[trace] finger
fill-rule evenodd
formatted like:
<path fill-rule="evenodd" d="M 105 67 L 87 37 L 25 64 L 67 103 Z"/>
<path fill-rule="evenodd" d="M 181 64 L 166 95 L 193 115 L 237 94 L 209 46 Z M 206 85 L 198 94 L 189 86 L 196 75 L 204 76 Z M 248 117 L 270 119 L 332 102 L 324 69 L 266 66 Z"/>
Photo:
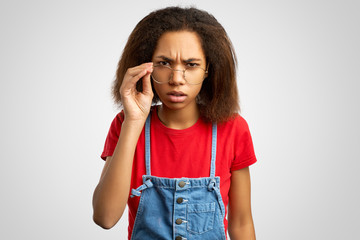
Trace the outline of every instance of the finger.
<path fill-rule="evenodd" d="M 123 94 L 128 91 L 135 91 L 136 87 L 136 83 L 143 77 L 146 75 L 149 70 L 150 69 L 144 69 L 144 70 L 140 72 L 135 76 L 131 77 L 131 76 L 124 77 L 124 80 L 121 87 L 120 88 L 120 93 Z"/>
<path fill-rule="evenodd" d="M 147 74 L 143 77 L 142 81 L 143 85 L 143 92 L 144 94 L 148 93 L 152 93 L 151 81 L 151 77 L 152 69 L 151 70 L 147 72 Z"/>
<path fill-rule="evenodd" d="M 127 70 L 127 74 L 129 74 L 131 76 L 135 76 L 139 74 L 139 73 L 145 69 L 150 68 L 148 67 L 152 67 L 153 63 L 151 62 L 147 62 L 149 63 L 144 63 L 140 65 L 136 66 L 132 68 L 130 68 Z"/>
<path fill-rule="evenodd" d="M 153 63 L 151 62 L 149 63 L 145 63 L 141 65 L 137 66 L 133 68 L 129 68 L 126 73 L 123 80 L 122 84 L 119 90 L 120 90 L 120 93 L 126 91 L 133 89 L 133 91 L 136 87 L 136 84 L 147 72 L 152 70 L 152 67 Z"/>
<path fill-rule="evenodd" d="M 148 68 L 144 69 L 135 76 L 134 76 L 128 81 L 131 82 L 133 84 L 135 84 L 142 78 L 151 72 L 152 70 L 151 68 Z"/>
<path fill-rule="evenodd" d="M 128 69 L 127 73 L 125 74 L 123 82 L 125 82 L 125 84 L 130 83 L 130 85 L 136 84 L 137 81 L 145 75 L 147 71 L 151 69 L 152 71 L 152 63 L 146 63 L 148 64 L 143 64 L 134 68 Z"/>

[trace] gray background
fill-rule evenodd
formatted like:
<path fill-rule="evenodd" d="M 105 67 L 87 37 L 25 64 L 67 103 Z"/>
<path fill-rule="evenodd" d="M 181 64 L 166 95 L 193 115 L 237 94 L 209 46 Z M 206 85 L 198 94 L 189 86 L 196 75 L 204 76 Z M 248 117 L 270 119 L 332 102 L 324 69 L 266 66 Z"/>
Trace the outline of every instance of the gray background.
<path fill-rule="evenodd" d="M 359 156 L 359 79 L 360 1 L 338 0 L 269 1 L 265 0 L 243 1 L 47 1 L 27 1 L 13 0 L 0 2 L 0 77 L 1 119 L 0 132 L 1 150 L 0 187 L 1 239 L 124 239 L 127 234 L 127 217 L 123 218 L 113 229 L 106 231 L 92 223 L 91 197 L 101 172 L 103 162 L 100 157 L 109 126 L 118 109 L 112 103 L 110 89 L 120 55 L 129 34 L 137 22 L 152 10 L 169 5 L 187 6 L 191 4 L 209 11 L 223 24 L 234 44 L 239 62 L 239 89 L 241 98 L 242 114 L 248 122 L 252 133 L 258 163 L 251 167 L 253 213 L 258 239 L 360 239 L 359 228 L 360 201 L 358 184 Z"/>

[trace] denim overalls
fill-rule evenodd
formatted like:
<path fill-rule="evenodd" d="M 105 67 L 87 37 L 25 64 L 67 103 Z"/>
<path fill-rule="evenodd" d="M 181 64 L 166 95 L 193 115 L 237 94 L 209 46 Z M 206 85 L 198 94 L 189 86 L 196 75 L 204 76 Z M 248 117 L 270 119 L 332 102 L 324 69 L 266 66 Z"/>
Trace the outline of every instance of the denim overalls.
<path fill-rule="evenodd" d="M 136 189 L 131 189 L 132 197 L 141 195 L 132 234 L 131 240 L 226 240 L 224 222 L 225 209 L 220 192 L 220 177 L 215 177 L 216 144 L 217 132 L 217 125 L 213 123 L 212 130 L 211 164 L 210 177 L 196 178 L 164 178 L 152 176 L 150 166 L 150 113 L 145 123 L 145 151 L 146 175 L 143 175 L 143 184 Z"/>

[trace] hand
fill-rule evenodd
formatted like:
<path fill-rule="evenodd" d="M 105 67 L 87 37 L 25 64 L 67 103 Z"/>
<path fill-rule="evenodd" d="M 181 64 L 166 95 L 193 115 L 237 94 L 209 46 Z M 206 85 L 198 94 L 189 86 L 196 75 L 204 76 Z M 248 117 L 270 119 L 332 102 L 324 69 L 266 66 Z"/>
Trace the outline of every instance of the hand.
<path fill-rule="evenodd" d="M 121 100 L 124 107 L 125 120 L 132 120 L 136 121 L 138 120 L 145 121 L 150 111 L 153 95 L 151 84 L 150 76 L 153 70 L 153 62 L 149 63 L 145 63 L 135 67 L 129 68 L 125 74 L 122 84 L 120 88 Z M 136 89 L 136 84 L 142 77 L 143 91 L 139 93 Z"/>

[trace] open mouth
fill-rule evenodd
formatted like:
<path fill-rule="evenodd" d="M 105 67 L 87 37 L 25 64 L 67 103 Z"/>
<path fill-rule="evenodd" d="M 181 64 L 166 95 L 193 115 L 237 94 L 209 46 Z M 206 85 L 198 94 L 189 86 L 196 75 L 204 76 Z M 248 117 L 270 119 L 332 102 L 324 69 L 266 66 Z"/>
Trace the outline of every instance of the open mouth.
<path fill-rule="evenodd" d="M 182 92 L 174 91 L 167 93 L 168 97 L 169 95 L 169 100 L 172 102 L 177 103 L 185 101 L 185 100 L 187 96 L 187 95 Z"/>
<path fill-rule="evenodd" d="M 177 97 L 181 96 L 185 96 L 187 95 L 182 92 L 173 91 L 169 93 L 168 94 L 168 95 L 177 96 Z"/>

